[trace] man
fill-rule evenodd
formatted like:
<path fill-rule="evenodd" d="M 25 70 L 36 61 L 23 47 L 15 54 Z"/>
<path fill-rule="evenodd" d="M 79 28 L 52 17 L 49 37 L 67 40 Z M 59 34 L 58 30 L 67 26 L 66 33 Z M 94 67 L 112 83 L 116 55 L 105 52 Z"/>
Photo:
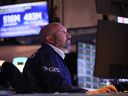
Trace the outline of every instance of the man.
<path fill-rule="evenodd" d="M 63 50 L 69 50 L 71 43 L 70 45 L 70 40 L 71 36 L 67 31 L 67 30 L 62 24 L 54 22 L 45 26 L 40 32 L 40 38 L 42 43 L 41 48 L 38 49 L 37 52 L 32 55 L 27 61 L 24 68 L 23 73 L 24 78 L 27 80 L 30 87 L 29 90 L 31 92 L 52 93 L 57 92 L 84 92 L 87 94 L 96 94 L 108 92 L 117 92 L 116 88 L 112 85 L 106 86 L 97 90 L 93 91 L 90 91 L 73 86 L 71 82 L 71 79 L 69 71 L 67 67 L 64 63 L 64 58 L 65 56 Z"/>

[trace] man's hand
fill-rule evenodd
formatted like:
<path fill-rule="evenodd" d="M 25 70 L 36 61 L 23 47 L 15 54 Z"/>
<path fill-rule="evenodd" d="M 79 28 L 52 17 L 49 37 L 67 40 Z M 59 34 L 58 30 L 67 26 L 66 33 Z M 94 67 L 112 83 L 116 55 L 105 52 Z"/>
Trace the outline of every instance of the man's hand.
<path fill-rule="evenodd" d="M 88 91 L 84 94 L 91 94 L 89 95 L 93 94 L 97 94 L 110 93 L 114 93 L 118 92 L 115 86 L 113 85 L 108 85 L 110 86 L 105 86 L 93 91 Z"/>

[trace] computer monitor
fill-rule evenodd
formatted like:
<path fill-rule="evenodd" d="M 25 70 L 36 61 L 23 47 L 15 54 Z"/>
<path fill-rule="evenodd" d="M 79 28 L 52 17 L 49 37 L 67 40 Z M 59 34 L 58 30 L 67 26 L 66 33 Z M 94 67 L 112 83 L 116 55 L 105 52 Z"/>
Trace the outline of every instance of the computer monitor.
<path fill-rule="evenodd" d="M 102 78 L 116 78 L 114 79 L 123 78 L 128 78 L 128 24 L 123 24 L 115 22 L 109 21 L 98 21 L 97 33 L 96 40 L 96 55 L 94 71 L 94 76 L 96 76 Z"/>
<path fill-rule="evenodd" d="M 96 48 L 95 44 L 87 42 L 86 42 L 81 41 L 77 42 L 77 77 L 78 87 L 91 90 L 97 89 L 103 86 L 105 86 L 109 84 L 110 84 L 109 80 L 105 79 L 101 79 L 97 77 L 96 77 L 92 74 L 94 73 L 95 59 L 95 46 Z"/>
<path fill-rule="evenodd" d="M 96 2 L 96 7 L 97 13 L 103 14 L 106 15 L 104 14 L 109 14 L 117 16 L 128 17 L 128 6 L 127 8 L 128 4 L 128 0 L 95 0 Z"/>
<path fill-rule="evenodd" d="M 42 27 L 47 24 L 49 23 L 48 6 L 48 5 L 47 1 L 39 1 L 41 2 L 36 2 L 24 3 L 20 4 L 8 5 L 0 6 L 0 38 L 4 38 L 17 37 L 25 36 L 38 35 L 40 31 L 41 27 Z"/>
<path fill-rule="evenodd" d="M 124 17 L 122 17 L 118 16 L 117 19 L 118 24 L 119 23 L 128 24 L 128 18 Z"/>
<path fill-rule="evenodd" d="M 17 57 L 13 58 L 13 59 L 12 63 L 18 68 L 21 73 L 23 72 L 23 69 L 28 58 L 29 57 Z"/>

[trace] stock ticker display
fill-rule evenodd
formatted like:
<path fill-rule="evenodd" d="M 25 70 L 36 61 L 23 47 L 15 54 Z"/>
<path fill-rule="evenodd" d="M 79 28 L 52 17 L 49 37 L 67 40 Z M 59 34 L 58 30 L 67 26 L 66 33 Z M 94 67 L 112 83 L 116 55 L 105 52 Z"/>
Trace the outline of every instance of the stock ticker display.
<path fill-rule="evenodd" d="M 43 2 L 45 1 L 41 2 L 37 2 L 29 3 L 19 4 L 11 5 L 1 6 L 0 9 L 0 38 L 5 38 L 9 37 L 22 36 L 38 34 L 42 26 L 43 26 L 49 23 L 48 12 L 47 2 Z"/>

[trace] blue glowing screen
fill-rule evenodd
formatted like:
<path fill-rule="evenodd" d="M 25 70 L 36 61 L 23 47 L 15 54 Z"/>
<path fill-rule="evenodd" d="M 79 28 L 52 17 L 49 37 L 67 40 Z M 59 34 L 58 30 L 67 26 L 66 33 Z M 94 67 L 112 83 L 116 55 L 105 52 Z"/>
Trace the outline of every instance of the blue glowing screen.
<path fill-rule="evenodd" d="M 20 4 L 11 5 L 1 6 L 0 9 L 0 38 L 4 38 L 13 37 L 22 36 L 37 35 L 39 32 L 41 28 L 42 27 L 47 24 L 49 23 L 48 8 L 47 2 L 43 1 L 44 2 L 36 2 Z"/>

